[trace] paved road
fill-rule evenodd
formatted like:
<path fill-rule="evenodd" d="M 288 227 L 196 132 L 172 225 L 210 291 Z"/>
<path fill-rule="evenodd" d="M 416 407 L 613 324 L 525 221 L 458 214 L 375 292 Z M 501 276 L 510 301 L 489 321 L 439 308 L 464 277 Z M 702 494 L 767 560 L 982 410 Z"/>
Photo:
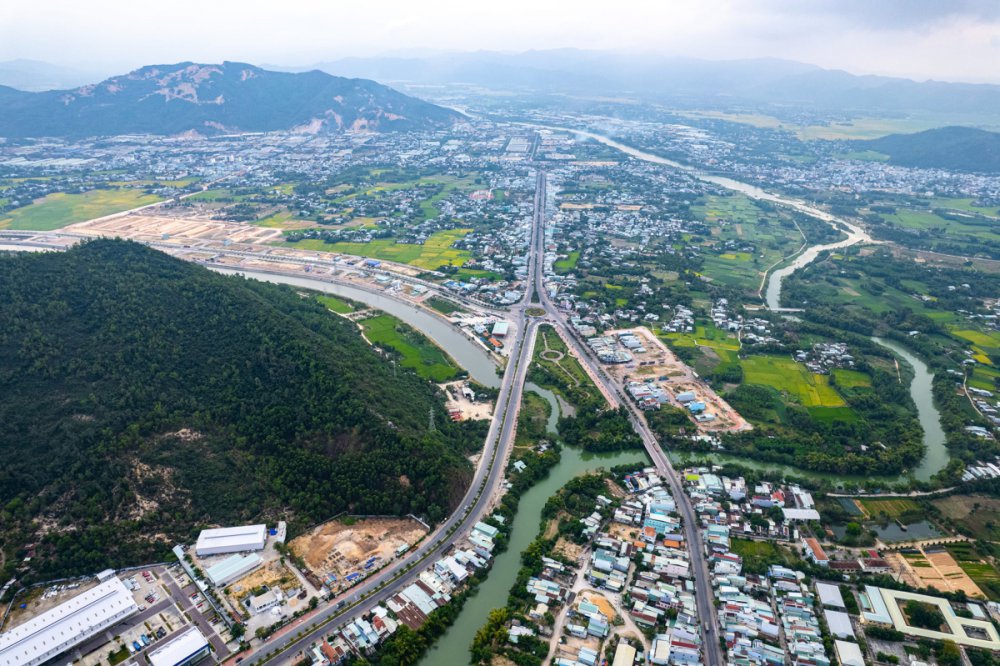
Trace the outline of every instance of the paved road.
<path fill-rule="evenodd" d="M 203 613 L 194 606 L 189 595 L 194 592 L 201 592 L 194 584 L 190 584 L 181 589 L 170 573 L 164 570 L 161 574 L 161 581 L 165 586 L 173 601 L 181 611 L 185 612 L 199 628 L 202 633 L 212 645 L 216 659 L 219 660 L 229 654 L 229 649 L 206 619 Z"/>
<path fill-rule="evenodd" d="M 717 637 L 717 620 L 710 574 L 701 536 L 694 510 L 689 498 L 682 488 L 679 476 L 640 413 L 632 401 L 624 399 L 619 388 L 589 351 L 584 349 L 575 335 L 567 325 L 562 312 L 551 302 L 544 288 L 539 288 L 539 296 L 548 320 L 553 321 L 562 335 L 574 349 L 580 361 L 587 366 L 592 377 L 598 377 L 604 395 L 611 397 L 613 406 L 626 406 L 632 426 L 640 436 L 649 455 L 657 469 L 667 480 L 683 520 L 686 537 L 692 560 L 692 571 L 694 579 L 704 648 L 704 663 L 710 666 L 720 666 L 724 663 Z M 545 215 L 535 215 L 533 235 L 536 240 L 533 261 L 540 275 L 542 271 L 544 249 L 544 229 Z M 546 184 L 544 174 L 540 174 L 536 190 L 536 211 L 544 208 Z M 708 622 L 709 631 L 704 630 L 704 622 Z"/>
<path fill-rule="evenodd" d="M 411 583 L 429 562 L 441 556 L 482 517 L 490 507 L 493 496 L 504 480 L 507 459 L 513 444 L 522 394 L 533 352 L 538 320 L 526 316 L 527 302 L 522 303 L 511 309 L 517 324 L 513 348 L 501 385 L 494 417 L 487 438 L 481 464 L 465 497 L 457 509 L 434 534 L 408 557 L 366 581 L 335 602 L 346 601 L 351 606 L 340 609 L 331 604 L 291 625 L 258 648 L 256 652 L 244 658 L 243 664 L 251 665 L 289 659 L 335 628 L 367 612 Z M 536 289 L 541 293 L 541 260 L 529 263 L 526 301 Z M 542 231 L 542 224 L 533 224 L 530 245 L 532 249 L 542 246 L 543 240 L 537 237 Z M 536 207 L 536 221 L 544 220 L 544 207 Z M 544 193 L 536 193 L 536 204 L 540 199 L 544 204 Z M 356 601 L 364 594 L 371 594 L 362 604 Z M 308 629 L 303 636 L 296 638 L 296 634 L 304 627 Z M 279 652 L 269 659 L 264 655 L 275 650 Z"/>

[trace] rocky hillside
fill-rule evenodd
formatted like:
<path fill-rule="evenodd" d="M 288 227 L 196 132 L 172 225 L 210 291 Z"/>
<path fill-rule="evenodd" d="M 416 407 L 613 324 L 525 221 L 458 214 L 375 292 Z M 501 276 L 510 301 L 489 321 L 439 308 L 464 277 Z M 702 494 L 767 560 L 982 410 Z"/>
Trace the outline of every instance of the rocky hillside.
<path fill-rule="evenodd" d="M 28 92 L 0 86 L 0 136 L 13 137 L 52 136 L 71 137 L 141 133 L 168 135 L 190 132 L 205 134 L 285 130 L 317 131 L 362 130 L 387 131 L 431 129 L 450 126 L 460 114 L 399 92 L 371 80 L 337 77 L 316 70 L 301 73 L 273 72 L 244 63 L 226 62 L 219 64 L 186 63 L 148 66 L 98 83 L 69 90 Z"/>

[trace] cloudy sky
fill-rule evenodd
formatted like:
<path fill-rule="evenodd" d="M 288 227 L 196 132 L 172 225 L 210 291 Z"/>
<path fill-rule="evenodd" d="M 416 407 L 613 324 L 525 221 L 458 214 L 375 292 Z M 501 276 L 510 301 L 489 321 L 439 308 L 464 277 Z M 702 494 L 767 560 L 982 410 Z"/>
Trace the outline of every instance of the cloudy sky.
<path fill-rule="evenodd" d="M 0 60 L 29 58 L 109 73 L 162 62 L 240 60 L 260 64 L 305 65 L 346 56 L 363 56 L 425 49 L 514 51 L 553 48 L 617 49 L 719 59 L 771 56 L 797 60 L 853 72 L 895 75 L 913 78 L 1000 83 L 1000 0 L 364 0 L 67 0 L 6 0 L 0 4 Z"/>

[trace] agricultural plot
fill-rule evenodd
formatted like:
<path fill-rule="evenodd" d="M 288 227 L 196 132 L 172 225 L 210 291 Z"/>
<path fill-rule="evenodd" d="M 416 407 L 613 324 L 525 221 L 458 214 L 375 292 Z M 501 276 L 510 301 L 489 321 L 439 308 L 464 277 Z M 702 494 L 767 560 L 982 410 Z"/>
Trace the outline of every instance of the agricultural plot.
<path fill-rule="evenodd" d="M 874 518 L 884 515 L 891 520 L 902 519 L 903 522 L 912 522 L 904 518 L 911 517 L 915 514 L 921 518 L 922 510 L 919 504 L 913 500 L 902 498 L 895 498 L 891 499 L 866 499 L 860 500 L 861 505 L 868 516 Z"/>
<path fill-rule="evenodd" d="M 837 368 L 831 372 L 837 386 L 845 389 L 871 387 L 871 378 L 865 373 L 849 369 Z"/>
<path fill-rule="evenodd" d="M 148 194 L 138 189 L 99 189 L 79 194 L 55 193 L 38 200 L 30 205 L 12 210 L 0 217 L 0 229 L 7 228 L 16 230 L 49 231 L 62 228 L 71 224 L 105 216 L 161 201 L 160 197 Z"/>
<path fill-rule="evenodd" d="M 372 344 L 391 349 L 401 356 L 400 365 L 413 370 L 421 377 L 439 383 L 455 378 L 459 371 L 457 364 L 453 362 L 447 354 L 424 336 L 394 317 L 383 314 L 362 320 L 360 324 L 366 337 Z"/>
<path fill-rule="evenodd" d="M 395 239 L 377 239 L 367 243 L 343 242 L 328 244 L 318 240 L 305 240 L 285 245 L 306 249 L 348 254 L 408 264 L 427 270 L 435 270 L 442 266 L 461 266 L 471 258 L 471 254 L 465 250 L 451 248 L 454 242 L 469 233 L 471 229 L 447 229 L 432 234 L 423 245 L 398 243 Z"/>
<path fill-rule="evenodd" d="M 711 238 L 706 240 L 702 273 L 713 281 L 757 292 L 764 270 L 798 250 L 802 242 L 801 234 L 784 212 L 765 207 L 742 195 L 719 196 L 711 195 L 704 198 L 690 210 L 710 228 Z"/>
<path fill-rule="evenodd" d="M 1000 573 L 993 564 L 976 549 L 974 544 L 969 542 L 960 542 L 946 545 L 947 551 L 954 559 L 963 572 L 992 600 L 1000 600 Z"/>
<path fill-rule="evenodd" d="M 846 407 L 845 401 L 829 383 L 829 378 L 824 375 L 816 375 L 807 370 L 804 365 L 787 358 L 772 356 L 752 356 L 740 361 L 744 371 L 744 383 L 769 386 L 794 399 L 803 407 Z"/>
<path fill-rule="evenodd" d="M 940 211 L 906 208 L 898 208 L 895 213 L 884 213 L 880 214 L 887 225 L 902 229 L 908 229 L 929 235 L 931 239 L 948 240 L 948 247 L 962 247 L 970 253 L 975 253 L 978 248 L 983 245 L 1000 243 L 1000 231 L 997 230 L 996 219 L 991 216 L 981 217 L 976 212 L 956 210 Z"/>
<path fill-rule="evenodd" d="M 985 496 L 973 495 L 954 495 L 934 500 L 933 504 L 941 513 L 944 517 L 954 522 L 966 534 L 977 540 L 992 541 L 1000 539 L 1000 499 Z"/>

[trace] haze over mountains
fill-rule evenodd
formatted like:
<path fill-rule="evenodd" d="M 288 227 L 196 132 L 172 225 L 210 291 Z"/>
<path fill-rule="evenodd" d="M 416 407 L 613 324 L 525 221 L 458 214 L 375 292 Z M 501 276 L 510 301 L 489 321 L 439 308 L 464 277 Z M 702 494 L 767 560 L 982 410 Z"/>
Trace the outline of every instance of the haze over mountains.
<path fill-rule="evenodd" d="M 188 62 L 169 65 L 150 65 L 99 83 L 68 90 L 28 92 L 0 86 L 0 136 L 15 137 L 46 136 L 75 137 L 134 133 L 175 134 L 193 131 L 206 134 L 297 129 L 306 132 L 348 129 L 365 129 L 378 131 L 423 130 L 449 126 L 461 116 L 453 111 L 404 94 L 370 80 L 342 78 L 317 71 L 294 73 L 269 71 L 246 63 L 198 64 Z"/>
<path fill-rule="evenodd" d="M 1000 85 L 920 81 L 880 76 L 860 76 L 794 61 L 770 59 L 716 61 L 646 54 L 560 49 L 511 54 L 485 51 L 408 57 L 348 58 L 315 64 L 315 68 L 337 75 L 365 77 L 388 82 L 404 81 L 423 84 L 466 83 L 491 88 L 525 89 L 576 94 L 631 94 L 649 99 L 700 102 L 712 100 L 804 105 L 831 109 L 862 110 L 994 113 L 1000 105 Z"/>

